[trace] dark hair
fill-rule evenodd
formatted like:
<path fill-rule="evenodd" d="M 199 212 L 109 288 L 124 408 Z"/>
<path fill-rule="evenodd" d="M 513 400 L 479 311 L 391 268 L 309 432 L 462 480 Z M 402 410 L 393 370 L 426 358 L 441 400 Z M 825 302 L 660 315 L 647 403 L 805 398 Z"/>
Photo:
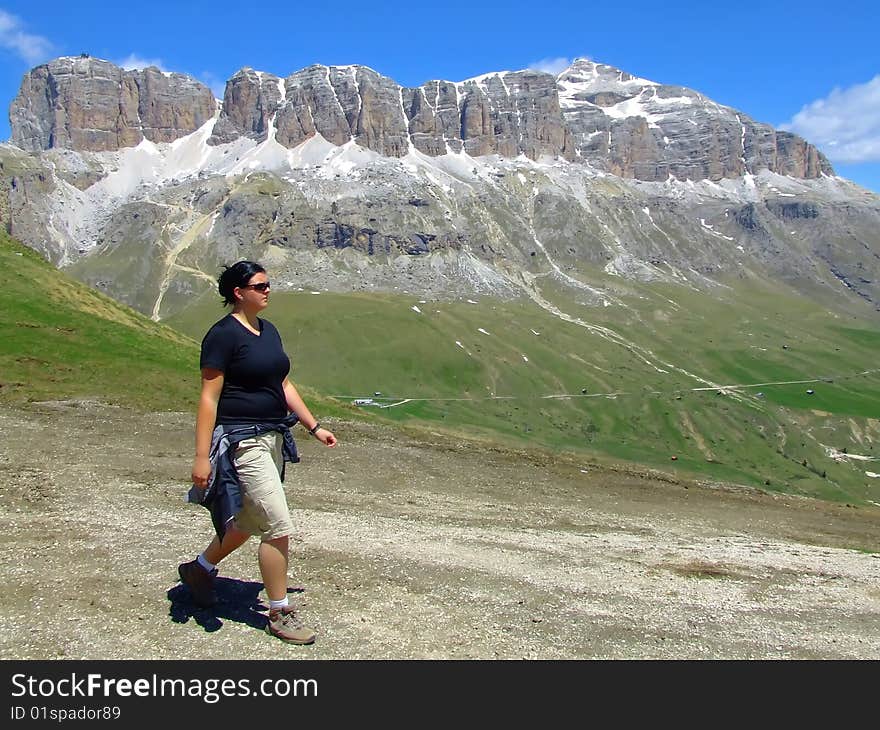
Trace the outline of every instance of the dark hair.
<path fill-rule="evenodd" d="M 265 273 L 265 268 L 256 262 L 246 261 L 240 261 L 230 266 L 224 266 L 224 270 L 220 275 L 218 279 L 218 289 L 220 294 L 223 299 L 222 306 L 236 303 L 234 292 L 235 288 L 245 286 L 254 275 L 258 273 Z"/>

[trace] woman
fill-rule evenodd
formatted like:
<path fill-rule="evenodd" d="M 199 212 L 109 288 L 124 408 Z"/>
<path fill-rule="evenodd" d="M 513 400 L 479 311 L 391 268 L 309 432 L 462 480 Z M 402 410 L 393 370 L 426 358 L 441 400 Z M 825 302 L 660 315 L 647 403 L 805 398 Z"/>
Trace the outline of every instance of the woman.
<path fill-rule="evenodd" d="M 241 261 L 225 269 L 217 281 L 224 305 L 232 305 L 232 312 L 212 326 L 202 342 L 200 362 L 202 382 L 196 425 L 196 446 L 191 478 L 202 503 L 211 509 L 217 536 L 195 560 L 178 566 L 180 578 L 201 607 L 215 603 L 213 585 L 217 564 L 255 534 L 261 539 L 257 558 L 270 606 L 266 631 L 288 643 L 311 644 L 316 633 L 302 625 L 287 598 L 288 549 L 293 528 L 282 485 L 284 460 L 299 461 L 288 427 L 298 420 L 320 441 L 330 448 L 338 443 L 332 432 L 320 426 L 288 378 L 289 362 L 276 327 L 257 315 L 268 306 L 270 283 L 264 268 L 255 262 Z"/>

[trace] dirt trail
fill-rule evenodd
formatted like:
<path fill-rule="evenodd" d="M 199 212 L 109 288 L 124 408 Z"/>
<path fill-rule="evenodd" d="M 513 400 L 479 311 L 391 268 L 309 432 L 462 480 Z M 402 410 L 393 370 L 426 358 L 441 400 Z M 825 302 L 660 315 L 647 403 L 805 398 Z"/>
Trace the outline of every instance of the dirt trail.
<path fill-rule="evenodd" d="M 83 401 L 0 408 L 0 656 L 9 658 L 880 658 L 880 555 L 867 551 L 880 550 L 880 510 L 664 481 L 596 468 L 583 461 L 491 450 L 432 437 L 432 443 L 370 425 L 328 422 L 342 442 L 332 451 L 300 435 L 303 463 L 289 468 L 287 487 L 297 529 L 290 577 L 305 620 L 320 633 L 312 647 L 289 647 L 265 634 L 254 543 L 224 561 L 218 587 L 221 601 L 215 611 L 197 610 L 176 580 L 176 564 L 194 556 L 212 536 L 206 511 L 183 502 L 192 446 L 192 414 L 160 413 L 129 420 L 128 411 Z"/>

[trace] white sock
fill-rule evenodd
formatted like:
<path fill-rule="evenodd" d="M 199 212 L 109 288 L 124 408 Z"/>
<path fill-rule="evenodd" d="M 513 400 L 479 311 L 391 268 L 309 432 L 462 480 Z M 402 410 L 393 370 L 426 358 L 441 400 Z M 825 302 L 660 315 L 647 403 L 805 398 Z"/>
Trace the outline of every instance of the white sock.
<path fill-rule="evenodd" d="M 216 566 L 208 561 L 204 556 L 204 554 L 200 554 L 197 559 L 198 563 L 209 572 L 215 570 Z"/>
<path fill-rule="evenodd" d="M 288 606 L 288 598 L 286 595 L 283 599 L 277 600 L 269 600 L 270 610 L 280 609 Z"/>

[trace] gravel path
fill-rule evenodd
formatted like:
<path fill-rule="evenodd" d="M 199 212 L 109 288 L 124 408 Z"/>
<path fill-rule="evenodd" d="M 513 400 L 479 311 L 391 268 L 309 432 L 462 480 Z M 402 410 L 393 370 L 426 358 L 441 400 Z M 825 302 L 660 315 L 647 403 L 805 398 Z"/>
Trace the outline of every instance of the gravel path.
<path fill-rule="evenodd" d="M 221 601 L 213 611 L 197 610 L 176 580 L 176 565 L 201 551 L 212 535 L 206 511 L 183 502 L 193 439 L 193 415 L 157 412 L 133 419 L 122 409 L 82 401 L 0 407 L 0 626 L 2 658 L 266 658 L 880 658 L 880 553 L 880 510 L 708 486 L 597 467 L 582 459 L 490 449 L 430 435 L 420 438 L 364 424 L 328 423 L 342 443 L 332 451 L 300 435 L 303 463 L 289 467 L 287 488 L 297 530 L 291 566 L 292 596 L 320 637 L 312 647 L 289 647 L 263 633 L 265 598 L 256 565 L 256 544 L 248 544 L 224 562 L 218 587 Z"/>

